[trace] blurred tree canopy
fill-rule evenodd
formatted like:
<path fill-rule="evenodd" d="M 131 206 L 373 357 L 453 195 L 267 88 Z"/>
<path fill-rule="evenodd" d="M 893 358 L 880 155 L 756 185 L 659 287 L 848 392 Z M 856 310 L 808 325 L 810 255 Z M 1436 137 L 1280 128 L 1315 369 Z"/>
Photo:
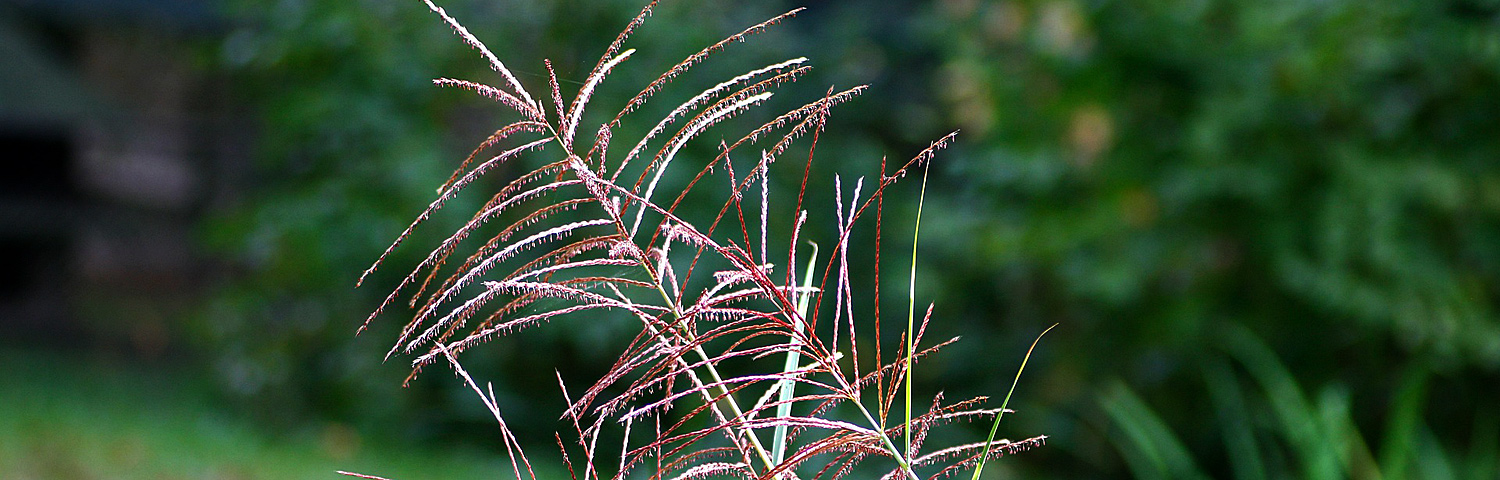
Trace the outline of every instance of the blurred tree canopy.
<path fill-rule="evenodd" d="M 922 249 L 921 297 L 936 299 L 943 331 L 968 337 L 943 356 L 991 360 L 934 364 L 932 385 L 961 384 L 968 394 L 1001 393 L 1031 336 L 1061 321 L 1023 381 L 1015 431 L 1054 434 L 1050 448 L 1004 461 L 1004 471 L 1063 477 L 1161 473 L 1191 462 L 1211 477 L 1304 471 L 1295 430 L 1282 423 L 1302 388 L 1320 393 L 1313 406 L 1343 413 L 1386 475 L 1431 474 L 1438 460 L 1481 478 L 1500 456 L 1482 433 L 1500 414 L 1500 193 L 1500 128 L 1500 2 L 1481 0 L 1414 2 L 947 0 L 940 2 L 812 2 L 810 12 L 738 52 L 755 58 L 807 54 L 819 68 L 808 88 L 871 82 L 873 93 L 834 116 L 838 163 L 908 156 L 948 129 L 962 128 L 961 143 L 936 163 Z M 230 259 L 235 271 L 206 306 L 196 331 L 231 394 L 265 408 L 430 429 L 445 409 L 473 413 L 467 394 L 430 381 L 420 392 L 394 390 L 405 370 L 380 363 L 390 324 L 354 339 L 353 330 L 394 280 L 377 276 L 375 286 L 351 291 L 353 280 L 421 207 L 464 154 L 496 124 L 480 98 L 431 86 L 433 76 L 487 79 L 485 65 L 418 1 L 242 1 L 235 8 L 243 25 L 224 40 L 220 57 L 256 110 L 259 163 L 251 193 L 204 227 L 204 240 Z M 542 85 L 540 58 L 552 58 L 565 80 L 582 72 L 639 6 L 633 0 L 520 2 L 464 0 L 441 3 L 533 84 Z M 712 6 L 667 1 L 634 41 L 648 55 L 632 87 L 698 47 L 794 5 Z M 540 358 L 493 352 L 512 371 L 546 371 L 603 333 L 557 329 L 544 342 L 559 349 Z M 1143 438 L 1180 437 L 1190 462 L 1147 462 Z M 1412 438 L 1432 439 L 1442 459 L 1407 459 Z M 517 384 L 554 388 L 546 374 Z M 411 242 L 435 244 L 436 227 Z M 1240 398 L 1241 416 L 1224 414 Z"/>

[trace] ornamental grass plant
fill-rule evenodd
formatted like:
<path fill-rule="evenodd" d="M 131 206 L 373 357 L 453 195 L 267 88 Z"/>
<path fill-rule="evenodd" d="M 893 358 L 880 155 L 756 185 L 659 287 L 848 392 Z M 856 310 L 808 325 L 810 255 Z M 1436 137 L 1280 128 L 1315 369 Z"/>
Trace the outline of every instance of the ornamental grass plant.
<path fill-rule="evenodd" d="M 879 161 L 879 176 L 810 186 L 820 138 L 835 107 L 867 91 L 867 86 L 839 89 L 741 128 L 783 85 L 801 79 L 810 69 L 808 58 L 794 58 L 747 71 L 686 97 L 668 101 L 670 86 L 710 56 L 799 14 L 799 8 L 744 29 L 673 64 L 629 99 L 594 98 L 599 86 L 633 64 L 626 40 L 651 14 L 657 2 L 647 3 L 607 48 L 575 91 L 565 93 L 550 62 L 545 61 L 546 94 L 536 95 L 494 53 L 440 6 L 424 0 L 499 76 L 494 84 L 440 77 L 435 85 L 469 90 L 499 104 L 513 119 L 482 141 L 437 190 L 437 196 L 359 279 L 361 284 L 421 225 L 461 193 L 486 188 L 503 166 L 529 162 L 537 166 L 503 180 L 476 211 L 402 278 L 359 331 L 396 306 L 413 311 L 385 358 L 410 355 L 413 378 L 429 367 L 450 369 L 480 398 L 499 426 L 516 478 L 538 478 L 521 440 L 508 428 L 493 387 L 471 376 L 462 364 L 465 352 L 530 328 L 567 328 L 567 322 L 630 322 L 637 332 L 603 375 L 583 383 L 558 375 L 558 413 L 567 427 L 553 437 L 573 479 L 620 478 L 840 478 L 883 474 L 885 478 L 936 479 L 968 472 L 977 480 L 985 461 L 1043 445 L 1045 435 L 1012 441 L 994 437 L 1005 406 L 979 398 L 913 398 L 912 366 L 958 338 L 933 341 L 925 337 L 934 308 L 919 309 L 915 296 L 916 249 L 911 250 L 908 301 L 898 309 L 883 308 L 878 298 L 883 212 L 888 188 L 913 172 L 925 175 L 927 165 L 957 134 L 943 136 L 903 163 Z M 989 427 L 989 438 L 939 446 L 927 441 L 932 428 L 952 422 L 979 422 Z M 810 208 L 832 210 L 836 238 L 802 239 Z M 801 172 L 799 185 L 772 193 L 772 168 Z M 881 317 L 896 311 L 900 317 L 900 338 L 881 338 Z M 834 205 L 808 206 L 810 188 L 834 191 Z M 677 105 L 660 118 L 644 117 L 642 107 L 658 101 Z M 855 262 L 873 262 L 876 279 L 858 278 L 850 273 Z M 789 202 L 795 218 L 772 218 L 772 202 Z M 596 124 L 584 120 L 590 107 L 614 112 Z M 850 241 L 859 228 L 873 229 L 873 243 Z M 708 156 L 686 146 L 718 143 Z M 717 209 L 700 208 L 711 196 Z M 920 208 L 912 234 L 920 233 Z"/>

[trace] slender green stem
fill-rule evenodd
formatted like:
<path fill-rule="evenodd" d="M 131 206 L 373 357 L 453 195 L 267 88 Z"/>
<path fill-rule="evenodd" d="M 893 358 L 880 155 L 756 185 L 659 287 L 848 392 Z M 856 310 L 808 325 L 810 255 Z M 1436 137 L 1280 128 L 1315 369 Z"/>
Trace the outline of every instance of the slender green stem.
<path fill-rule="evenodd" d="M 972 477 L 972 480 L 978 480 L 982 471 L 985 461 L 993 444 L 998 428 L 1000 422 L 1017 385 L 1020 377 L 1025 368 L 1027 362 L 1032 353 L 1043 336 L 1059 324 L 1054 324 L 1045 330 L 1036 338 L 1024 357 L 1011 386 L 992 425 L 983 450 L 981 451 L 979 461 Z"/>
<path fill-rule="evenodd" d="M 903 473 L 911 480 L 921 480 L 914 472 L 905 454 L 894 443 L 889 436 L 885 434 L 883 429 L 880 429 L 879 424 L 858 398 L 850 398 L 851 402 L 857 406 L 868 422 L 875 426 L 876 430 L 886 449 L 890 451 Z"/>
<path fill-rule="evenodd" d="M 915 352 L 915 323 L 914 319 L 915 303 L 915 289 L 918 239 L 920 230 L 921 216 L 924 204 L 928 170 L 924 169 L 924 173 L 913 236 L 909 288 L 909 305 L 906 332 L 905 336 L 907 340 L 904 376 L 905 389 L 904 393 L 905 401 L 905 414 L 906 422 L 903 427 L 906 450 L 909 454 L 912 446 L 911 431 L 913 414 L 912 387 L 912 365 Z"/>

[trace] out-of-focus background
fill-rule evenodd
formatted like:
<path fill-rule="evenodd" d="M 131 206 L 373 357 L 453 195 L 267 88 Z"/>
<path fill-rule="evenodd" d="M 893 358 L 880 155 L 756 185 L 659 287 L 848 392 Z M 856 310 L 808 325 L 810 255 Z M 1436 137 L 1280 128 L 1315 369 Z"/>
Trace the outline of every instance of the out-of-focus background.
<path fill-rule="evenodd" d="M 919 388 L 959 395 L 1003 395 L 1027 346 L 1046 326 L 1059 323 L 1031 360 L 1000 436 L 1051 435 L 1047 447 L 992 463 L 985 478 L 1416 478 L 1490 480 L 1500 478 L 1500 51 L 1500 3 L 1492 0 L 1377 1 L 872 0 L 805 3 L 809 11 L 702 66 L 689 85 L 805 54 L 816 67 L 797 87 L 810 100 L 831 85 L 871 84 L 864 98 L 837 109 L 819 154 L 836 169 L 908 157 L 948 131 L 962 129 L 958 143 L 935 162 L 926 203 L 917 296 L 937 304 L 934 338 L 965 337 L 919 369 Z M 358 338 L 354 329 L 395 280 L 353 290 L 353 279 L 427 202 L 461 157 L 509 116 L 476 95 L 431 86 L 438 76 L 496 81 L 483 62 L 418 0 L 0 0 L 0 282 L 0 479 L 191 478 L 332 478 L 344 468 L 403 480 L 507 476 L 497 432 L 474 397 L 449 375 L 428 374 L 403 390 L 404 361 L 380 362 L 399 318 L 387 318 Z M 535 92 L 546 91 L 541 58 L 553 59 L 565 84 L 578 81 L 639 6 L 636 1 L 439 1 L 509 63 Z M 560 322 L 474 353 L 536 458 L 552 458 L 553 407 L 562 403 L 551 370 L 586 371 L 610 360 L 608 331 Z M 792 2 L 668 2 L 630 40 L 641 52 L 596 103 L 617 105 L 661 70 L 708 43 L 795 6 Z M 916 194 L 910 183 L 892 196 L 890 223 L 910 220 Z M 911 243 L 903 226 L 886 231 L 895 252 Z M 442 225 L 411 241 L 430 246 Z"/>

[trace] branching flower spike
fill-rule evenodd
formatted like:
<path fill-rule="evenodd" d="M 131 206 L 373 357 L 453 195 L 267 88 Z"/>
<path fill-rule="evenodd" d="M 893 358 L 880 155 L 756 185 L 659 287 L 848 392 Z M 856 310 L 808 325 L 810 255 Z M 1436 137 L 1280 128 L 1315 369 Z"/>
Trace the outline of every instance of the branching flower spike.
<path fill-rule="evenodd" d="M 559 377 L 562 418 L 574 428 L 556 436 L 562 460 L 576 480 L 607 478 L 695 479 L 736 477 L 757 479 L 940 478 L 1043 444 L 1043 435 L 1019 441 L 989 440 L 926 449 L 929 429 L 942 423 L 996 421 L 1003 410 L 984 406 L 986 399 L 919 399 L 927 411 L 914 411 L 910 376 L 915 364 L 953 340 L 930 343 L 923 338 L 933 309 L 918 318 L 912 292 L 907 331 L 899 338 L 880 338 L 878 286 L 850 271 L 869 259 L 851 239 L 872 214 L 878 221 L 888 187 L 914 169 L 922 169 L 955 138 L 951 133 L 891 171 L 881 159 L 879 178 L 834 181 L 837 238 L 801 239 L 809 216 L 806 201 L 817 145 L 834 108 L 866 90 L 864 86 L 835 90 L 793 109 L 760 116 L 765 123 L 741 125 L 747 112 L 768 108 L 779 87 L 806 77 L 808 58 L 792 58 L 730 76 L 659 110 L 651 104 L 671 94 L 670 85 L 706 58 L 797 15 L 800 8 L 741 30 L 669 67 L 629 99 L 610 98 L 600 86 L 641 57 L 624 43 L 652 12 L 655 2 L 646 5 L 603 53 L 576 92 L 563 92 L 548 61 L 549 91 L 535 96 L 492 51 L 432 0 L 422 0 L 499 74 L 496 84 L 439 77 L 435 85 L 469 90 L 495 102 L 515 120 L 494 130 L 437 190 L 437 196 L 359 279 L 361 283 L 438 210 L 479 188 L 505 164 L 537 164 L 487 194 L 487 200 L 408 272 L 359 330 L 400 302 L 414 309 L 387 356 L 412 354 L 413 378 L 427 365 L 447 366 L 477 395 L 498 421 L 516 478 L 536 478 L 521 445 L 534 442 L 512 436 L 493 391 L 470 376 L 459 361 L 470 348 L 544 324 L 580 321 L 619 321 L 639 328 L 606 374 L 573 392 Z M 802 175 L 794 202 L 772 193 L 771 168 L 787 162 Z M 678 209 L 690 195 L 695 205 L 715 197 L 709 208 Z M 870 252 L 879 272 L 879 231 Z M 614 111 L 585 116 L 585 111 L 613 104 Z M 772 213 L 791 207 L 795 218 L 772 218 Z M 666 111 L 660 118 L 636 120 L 645 111 Z M 778 240 L 769 233 L 774 225 L 791 234 Z M 833 320 L 819 323 L 819 311 L 832 311 Z M 610 142 L 630 147 L 611 155 Z M 702 184 L 720 192 L 691 191 Z"/>

